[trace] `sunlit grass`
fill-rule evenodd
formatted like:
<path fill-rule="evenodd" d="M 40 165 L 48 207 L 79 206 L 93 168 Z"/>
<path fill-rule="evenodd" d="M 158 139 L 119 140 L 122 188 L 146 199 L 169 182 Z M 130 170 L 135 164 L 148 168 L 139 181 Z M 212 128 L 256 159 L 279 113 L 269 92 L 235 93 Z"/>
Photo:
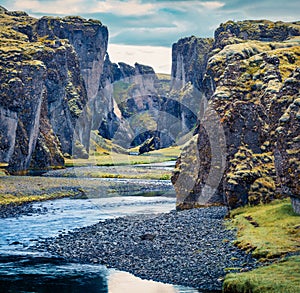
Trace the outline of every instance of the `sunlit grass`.
<path fill-rule="evenodd" d="M 242 292 L 261 293 L 265 292 L 272 293 L 296 293 L 300 292 L 300 256 L 296 256 L 286 259 L 282 260 L 277 263 L 273 264 L 269 266 L 262 267 L 249 272 L 244 273 L 232 274 L 228 274 L 223 284 L 223 292 L 227 293 Z"/>
<path fill-rule="evenodd" d="M 67 167 L 74 166 L 114 166 L 127 165 L 146 164 L 162 162 L 176 160 L 180 153 L 180 148 L 181 147 L 177 146 L 167 148 L 153 151 L 140 155 L 134 155 L 119 153 L 108 153 L 107 150 L 100 151 L 99 149 L 97 153 L 91 153 L 89 159 L 65 159 L 65 164 Z M 136 150 L 132 148 L 131 152 L 135 152 Z"/>
<path fill-rule="evenodd" d="M 76 194 L 75 192 L 69 191 L 65 191 L 63 192 L 47 193 L 39 195 L 20 195 L 4 194 L 0 194 L 0 205 L 5 205 L 12 204 L 19 205 L 25 203 L 33 202 L 38 201 L 42 201 L 54 199 L 71 196 Z"/>
<path fill-rule="evenodd" d="M 285 292 L 293 293 L 300 292 L 300 256 L 296 256 L 285 258 L 285 255 L 290 252 L 300 252 L 300 216 L 294 213 L 289 199 L 286 200 L 276 201 L 270 204 L 241 208 L 231 211 L 231 220 L 227 226 L 238 229 L 237 239 L 235 243 L 240 248 L 253 253 L 253 255 L 262 261 L 277 258 L 275 263 L 247 272 L 242 273 L 228 274 L 225 279 L 223 286 L 224 292 Z"/>
<path fill-rule="evenodd" d="M 260 258 L 272 258 L 288 252 L 292 252 L 300 250 L 300 216 L 294 213 L 289 199 L 282 201 L 276 201 L 271 204 L 240 208 L 232 211 L 231 216 L 233 218 L 229 225 L 229 226 L 238 228 L 238 239 L 236 240 L 236 244 L 239 248 L 251 251 L 254 256 Z M 255 227 L 251 222 L 257 223 L 259 227 Z M 248 221 L 250 216 L 252 220 Z"/>

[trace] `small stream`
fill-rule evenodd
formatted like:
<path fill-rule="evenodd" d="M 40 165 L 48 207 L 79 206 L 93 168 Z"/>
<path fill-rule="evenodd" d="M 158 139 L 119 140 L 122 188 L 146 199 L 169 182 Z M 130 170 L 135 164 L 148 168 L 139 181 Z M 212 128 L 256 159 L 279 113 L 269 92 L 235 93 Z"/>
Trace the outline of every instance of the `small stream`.
<path fill-rule="evenodd" d="M 175 197 L 169 196 L 149 196 L 149 192 L 133 196 L 128 195 L 124 196 L 116 194 L 110 197 L 104 197 L 80 199 L 67 198 L 43 202 L 34 203 L 33 208 L 38 212 L 13 218 L 0 219 L 0 292 L 41 292 L 45 293 L 56 292 L 68 293 L 79 292 L 93 292 L 126 293 L 143 292 L 147 293 L 176 292 L 188 293 L 199 292 L 195 289 L 139 279 L 128 273 L 106 268 L 102 265 L 88 265 L 69 263 L 62 259 L 55 256 L 34 251 L 32 247 L 38 240 L 63 234 L 74 229 L 94 224 L 106 219 L 131 215 L 168 212 L 175 208 Z M 123 179 L 124 183 L 129 187 L 131 181 Z"/>

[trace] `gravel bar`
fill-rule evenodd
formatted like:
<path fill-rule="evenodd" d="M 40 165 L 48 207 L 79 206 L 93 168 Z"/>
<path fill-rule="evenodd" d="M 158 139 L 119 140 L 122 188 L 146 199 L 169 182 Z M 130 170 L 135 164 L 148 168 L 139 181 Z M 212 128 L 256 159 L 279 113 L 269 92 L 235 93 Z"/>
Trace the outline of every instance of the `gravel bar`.
<path fill-rule="evenodd" d="M 83 263 L 98 263 L 121 270 L 130 272 L 139 277 L 167 283 L 189 286 L 203 290 L 221 290 L 222 282 L 226 272 L 251 270 L 259 265 L 254 258 L 232 245 L 236 232 L 225 228 L 224 223 L 224 217 L 228 210 L 224 207 L 210 207 L 205 208 L 181 211 L 174 211 L 164 214 L 131 216 L 106 220 L 91 226 L 77 229 L 66 234 L 61 234 L 55 238 L 45 239 L 36 246 L 38 250 L 47 251 L 63 257 L 68 260 Z"/>

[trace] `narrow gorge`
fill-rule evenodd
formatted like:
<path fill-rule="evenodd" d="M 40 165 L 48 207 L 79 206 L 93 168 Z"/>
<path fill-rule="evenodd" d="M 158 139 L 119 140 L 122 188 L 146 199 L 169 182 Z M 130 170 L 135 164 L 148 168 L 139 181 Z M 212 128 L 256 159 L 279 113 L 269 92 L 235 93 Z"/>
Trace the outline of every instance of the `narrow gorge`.
<path fill-rule="evenodd" d="M 299 211 L 299 77 L 299 54 L 300 24 L 268 21 L 229 21 L 219 26 L 213 38 L 200 38 L 193 36 L 181 39 L 173 45 L 171 80 L 158 77 L 151 67 L 136 63 L 134 67 L 121 62 L 117 64 L 111 62 L 107 53 L 108 39 L 108 30 L 100 21 L 78 17 L 55 18 L 51 17 L 34 18 L 23 12 L 8 11 L 1 7 L 1 120 L 1 136 L 0 161 L 8 164 L 8 170 L 14 174 L 24 174 L 29 169 L 46 169 L 64 167 L 64 157 L 89 158 L 91 135 L 94 143 L 99 135 L 126 149 L 140 146 L 140 153 L 190 141 L 184 146 L 172 178 L 177 194 L 177 209 L 183 209 L 204 205 L 227 204 L 231 209 L 248 204 L 267 203 L 274 199 L 290 196 L 295 210 Z"/>
<path fill-rule="evenodd" d="M 131 292 L 127 281 L 134 277 L 133 285 L 148 280 L 137 292 L 144 292 L 150 284 L 163 292 L 236 292 L 299 292 L 300 234 L 300 21 L 230 20 L 218 25 L 211 39 L 193 35 L 173 40 L 170 74 L 155 71 L 149 64 L 116 62 L 110 49 L 116 33 L 97 19 L 74 16 L 40 16 L 22 11 L 10 11 L 0 5 L 0 292 L 117 292 L 111 289 L 112 275 L 117 274 L 115 283 L 124 291 L 120 282 L 125 274 L 125 288 Z M 178 5 L 188 2 L 211 12 L 220 9 L 226 4 L 218 1 L 179 1 Z M 125 5 L 148 5 L 141 1 L 120 1 L 119 18 Z M 179 29 L 176 22 L 167 24 L 168 30 Z M 159 11 L 172 15 L 176 9 Z M 113 15 L 108 13 L 102 16 L 104 20 Z M 95 1 L 109 6 L 108 1 Z"/>

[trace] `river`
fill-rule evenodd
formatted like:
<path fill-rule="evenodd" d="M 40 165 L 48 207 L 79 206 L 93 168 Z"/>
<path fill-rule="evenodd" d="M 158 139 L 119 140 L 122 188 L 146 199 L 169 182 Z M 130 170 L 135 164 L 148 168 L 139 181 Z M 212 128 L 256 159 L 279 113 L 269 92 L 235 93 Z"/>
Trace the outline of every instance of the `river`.
<path fill-rule="evenodd" d="M 108 195 L 99 194 L 99 197 L 88 198 L 66 198 L 42 202 L 34 203 L 33 207 L 36 213 L 22 215 L 17 218 L 10 218 L 0 219 L 0 292 L 60 292 L 64 293 L 85 292 L 133 293 L 138 292 L 152 293 L 171 292 L 184 292 L 188 293 L 199 292 L 195 289 L 140 279 L 128 273 L 106 268 L 102 265 L 88 265 L 69 263 L 62 259 L 52 255 L 34 251 L 32 248 L 37 241 L 49 237 L 58 236 L 74 229 L 90 225 L 106 219 L 133 215 L 155 213 L 165 213 L 175 208 L 175 198 L 170 184 L 166 194 L 167 182 L 147 181 L 148 185 L 153 186 L 154 194 L 159 194 L 158 185 L 163 189 L 159 196 L 151 196 L 151 192 L 142 193 L 132 196 L 127 191 L 133 181 L 136 185 L 136 180 L 122 179 L 127 188 L 126 194 L 120 194 L 116 191 Z M 96 179 L 100 181 L 107 179 Z"/>

